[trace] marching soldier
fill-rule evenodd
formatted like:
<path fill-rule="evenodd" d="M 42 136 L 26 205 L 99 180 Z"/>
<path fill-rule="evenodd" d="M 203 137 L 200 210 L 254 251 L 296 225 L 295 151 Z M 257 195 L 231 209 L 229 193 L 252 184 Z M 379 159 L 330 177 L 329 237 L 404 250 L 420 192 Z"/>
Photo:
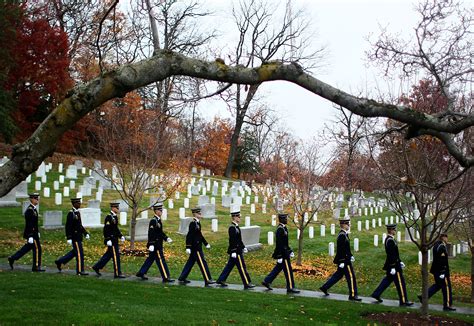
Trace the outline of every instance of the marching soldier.
<path fill-rule="evenodd" d="M 84 234 L 87 240 L 89 240 L 90 236 L 86 229 L 83 227 L 79 209 L 81 206 L 81 198 L 72 198 L 71 201 L 73 208 L 68 212 L 67 218 L 65 230 L 66 230 L 67 243 L 72 246 L 72 250 L 62 257 L 56 260 L 55 263 L 59 271 L 62 271 L 62 266 L 68 263 L 72 258 L 76 257 L 76 274 L 84 276 L 89 274 L 84 271 L 84 259 L 82 242 Z"/>
<path fill-rule="evenodd" d="M 387 257 L 383 268 L 386 272 L 386 276 L 382 280 L 380 284 L 370 296 L 379 302 L 383 302 L 381 295 L 390 284 L 394 282 L 398 293 L 400 306 L 411 306 L 414 304 L 408 301 L 405 282 L 402 270 L 406 265 L 401 260 L 399 254 L 398 245 L 394 237 L 396 233 L 396 224 L 387 224 L 387 236 L 385 240 L 385 249 Z"/>
<path fill-rule="evenodd" d="M 172 242 L 172 239 L 170 238 L 164 233 L 161 219 L 163 208 L 163 204 L 159 203 L 153 206 L 154 213 L 154 217 L 150 220 L 148 232 L 148 241 L 147 246 L 149 251 L 149 255 L 136 276 L 144 280 L 148 279 L 145 275 L 153 263 L 155 261 L 159 269 L 163 283 L 171 283 L 175 281 L 170 278 L 170 273 L 165 258 L 163 250 L 163 241 Z"/>
<path fill-rule="evenodd" d="M 286 226 L 288 217 L 288 214 L 278 214 L 279 222 L 276 233 L 276 246 L 272 258 L 276 259 L 277 263 L 271 272 L 267 275 L 262 283 L 268 290 L 272 290 L 271 285 L 273 281 L 283 269 L 286 281 L 287 293 L 291 293 L 295 294 L 301 292 L 295 289 L 295 286 L 291 264 L 291 260 L 294 256 L 294 254 L 288 243 L 288 231 Z"/>
<path fill-rule="evenodd" d="M 328 290 L 344 276 L 345 276 L 349 290 L 349 300 L 354 301 L 361 301 L 357 293 L 357 285 L 355 275 L 352 264 L 355 260 L 350 249 L 350 240 L 348 234 L 350 227 L 350 219 L 346 218 L 344 219 L 340 219 L 340 224 L 341 230 L 338 235 L 337 240 L 337 250 L 336 255 L 333 261 L 338 267 L 336 271 L 320 289 L 326 296 L 329 295 Z"/>
<path fill-rule="evenodd" d="M 125 241 L 125 238 L 120 231 L 118 227 L 118 219 L 117 214 L 119 211 L 119 203 L 114 202 L 109 204 L 111 209 L 110 214 L 105 217 L 103 232 L 104 236 L 104 243 L 107 247 L 107 250 L 101 258 L 92 268 L 98 276 L 101 276 L 100 270 L 106 265 L 111 258 L 113 259 L 114 269 L 114 278 L 126 278 L 121 272 L 120 262 L 119 239 L 123 242 Z"/>
<path fill-rule="evenodd" d="M 196 261 L 197 262 L 205 281 L 205 286 L 216 283 L 212 279 L 209 269 L 202 250 L 202 243 L 209 249 L 211 245 L 206 240 L 202 234 L 200 221 L 201 217 L 201 208 L 192 208 L 193 218 L 189 225 L 189 229 L 186 238 L 186 252 L 189 256 L 188 260 L 184 267 L 182 272 L 178 279 L 181 284 L 186 284 L 190 282 L 187 278 Z"/>
<path fill-rule="evenodd" d="M 39 194 L 33 193 L 29 195 L 30 203 L 24 213 L 25 222 L 25 226 L 23 236 L 27 241 L 17 252 L 8 258 L 9 265 L 13 270 L 13 265 L 16 260 L 18 260 L 31 250 L 33 251 L 33 257 L 32 272 L 44 272 L 45 270 L 41 268 L 41 259 L 42 251 L 40 241 L 40 235 L 38 227 L 38 214 L 37 207 L 39 200 Z"/>
<path fill-rule="evenodd" d="M 231 212 L 232 222 L 228 230 L 229 238 L 229 244 L 227 252 L 230 256 L 228 261 L 224 269 L 216 282 L 223 287 L 227 287 L 226 280 L 235 265 L 237 265 L 238 270 L 240 275 L 245 289 L 250 289 L 256 287 L 251 282 L 251 280 L 246 268 L 243 253 L 247 253 L 248 251 L 243 242 L 240 227 L 239 229 L 240 217 L 241 217 L 240 212 Z"/>
<path fill-rule="evenodd" d="M 448 253 L 446 245 L 447 243 L 448 237 L 447 233 L 441 233 L 439 240 L 435 244 L 433 248 L 433 262 L 430 271 L 433 274 L 435 282 L 428 290 L 428 298 L 430 298 L 441 289 L 443 294 L 443 310 L 448 311 L 455 311 L 456 309 L 452 307 L 452 289 L 451 285 L 448 258 Z M 419 295 L 420 303 L 422 300 L 421 294 Z"/>

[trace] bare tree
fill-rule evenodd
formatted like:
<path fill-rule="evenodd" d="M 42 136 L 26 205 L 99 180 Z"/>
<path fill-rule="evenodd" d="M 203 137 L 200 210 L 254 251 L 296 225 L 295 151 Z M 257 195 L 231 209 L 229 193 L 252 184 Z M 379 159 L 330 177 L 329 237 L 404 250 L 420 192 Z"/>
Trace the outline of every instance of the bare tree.
<path fill-rule="evenodd" d="M 228 56 L 232 64 L 239 65 L 245 67 L 250 67 L 274 60 L 281 62 L 304 62 L 308 63 L 322 53 L 322 48 L 310 53 L 307 35 L 309 23 L 304 19 L 302 11 L 292 12 L 290 1 L 286 1 L 286 8 L 282 19 L 276 21 L 276 9 L 274 3 L 270 4 L 260 0 L 240 0 L 237 8 L 233 8 L 233 15 L 239 34 L 239 40 L 233 54 Z M 231 140 L 230 149 L 225 172 L 225 177 L 231 177 L 239 136 L 242 130 L 242 126 L 249 121 L 249 112 L 257 106 L 258 101 L 257 94 L 260 84 L 248 85 L 237 84 L 221 95 L 235 117 L 235 125 Z"/>
<path fill-rule="evenodd" d="M 148 209 L 155 203 L 164 201 L 181 188 L 186 177 L 184 173 L 178 169 L 169 169 L 166 174 L 160 174 L 158 168 L 167 160 L 162 154 L 161 147 L 166 145 L 167 140 L 154 138 L 155 128 L 152 116 L 149 112 L 131 107 L 124 107 L 120 110 L 113 109 L 103 110 L 102 120 L 103 126 L 96 136 L 97 147 L 93 149 L 93 157 L 102 157 L 113 164 L 112 173 L 106 174 L 100 168 L 96 171 L 103 179 L 108 180 L 132 211 L 130 222 L 130 249 L 134 250 L 136 220 L 140 213 Z M 147 192 L 155 192 L 154 202 L 143 205 Z"/>

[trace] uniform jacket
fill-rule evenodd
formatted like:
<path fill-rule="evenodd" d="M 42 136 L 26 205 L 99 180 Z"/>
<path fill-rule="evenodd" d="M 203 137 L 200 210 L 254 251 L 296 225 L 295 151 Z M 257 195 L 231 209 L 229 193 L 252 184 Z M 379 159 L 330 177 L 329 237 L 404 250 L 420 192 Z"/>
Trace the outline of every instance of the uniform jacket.
<path fill-rule="evenodd" d="M 65 225 L 66 232 L 66 236 L 68 240 L 70 239 L 74 241 L 82 241 L 83 239 L 83 235 L 87 235 L 88 233 L 84 227 L 83 227 L 81 218 L 80 213 L 79 211 L 73 208 L 69 212 L 67 216 L 66 227 Z"/>
<path fill-rule="evenodd" d="M 449 275 L 449 271 L 448 254 L 447 248 L 444 242 L 440 240 L 438 240 L 435 244 L 433 248 L 433 262 L 430 271 L 430 273 L 435 274 L 445 274 Z"/>
<path fill-rule="evenodd" d="M 241 231 L 239 227 L 239 226 L 234 223 L 232 223 L 229 227 L 228 231 L 229 237 L 229 244 L 227 252 L 229 254 L 233 253 L 242 254 L 243 250 L 245 247 L 244 243 L 242 241 Z"/>
<path fill-rule="evenodd" d="M 288 240 L 288 232 L 287 228 L 284 224 L 280 224 L 277 228 L 276 235 L 276 246 L 272 256 L 274 259 L 278 259 L 282 258 L 284 259 L 288 259 L 292 251 L 293 250 L 289 247 Z"/>
<path fill-rule="evenodd" d="M 24 214 L 25 220 L 25 226 L 23 236 L 26 240 L 30 237 L 34 237 L 32 238 L 38 239 L 38 213 L 36 208 L 34 205 L 30 204 L 27 208 Z"/>
<path fill-rule="evenodd" d="M 110 214 L 105 217 L 104 224 L 103 232 L 104 236 L 104 244 L 106 244 L 108 240 L 111 240 L 113 244 L 118 244 L 118 240 L 122 237 L 122 233 L 120 231 L 118 227 L 118 220 L 117 215 L 112 213 Z"/>
<path fill-rule="evenodd" d="M 341 230 L 338 235 L 337 240 L 337 250 L 336 255 L 333 261 L 333 263 L 338 264 L 342 263 L 349 264 L 351 263 L 351 259 L 352 255 L 350 247 L 350 240 L 348 234 L 343 230 Z"/>
<path fill-rule="evenodd" d="M 153 216 L 155 217 L 151 219 L 149 223 L 148 236 L 148 246 L 153 245 L 158 248 L 161 249 L 163 248 L 163 241 L 166 241 L 169 237 L 164 233 L 161 219 L 156 216 Z"/>
<path fill-rule="evenodd" d="M 401 269 L 401 265 L 400 264 L 401 260 L 399 256 L 398 244 L 397 243 L 395 239 L 391 236 L 387 236 L 385 240 L 385 247 L 386 255 L 387 255 L 385 263 L 382 269 L 388 272 L 393 268 L 394 268 L 398 271 L 402 270 Z"/>
<path fill-rule="evenodd" d="M 202 244 L 207 245 L 208 243 L 202 234 L 201 230 L 201 226 L 199 221 L 195 219 L 193 219 L 189 225 L 188 234 L 187 232 L 186 241 L 186 248 L 189 248 L 193 250 L 201 250 L 202 248 Z"/>

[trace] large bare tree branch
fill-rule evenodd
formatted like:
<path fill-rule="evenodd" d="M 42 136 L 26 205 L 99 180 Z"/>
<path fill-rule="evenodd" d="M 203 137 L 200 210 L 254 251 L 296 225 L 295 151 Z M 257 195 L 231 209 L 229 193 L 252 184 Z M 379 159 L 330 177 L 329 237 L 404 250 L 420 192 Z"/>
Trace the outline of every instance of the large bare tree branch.
<path fill-rule="evenodd" d="M 296 84 L 359 115 L 369 117 L 387 117 L 410 125 L 447 133 L 457 133 L 474 125 L 474 113 L 457 119 L 441 119 L 435 116 L 413 110 L 409 107 L 380 103 L 370 99 L 356 97 L 321 81 L 307 73 L 298 64 L 283 64 L 279 62 L 270 62 L 254 68 L 244 68 L 240 66 L 228 66 L 219 61 L 210 62 L 192 58 L 169 51 L 160 50 L 154 57 L 135 63 L 125 65 L 101 75 L 87 83 L 78 85 L 68 93 L 66 97 L 41 124 L 31 137 L 24 142 L 14 146 L 11 160 L 0 168 L 0 196 L 4 195 L 36 169 L 46 157 L 52 155 L 61 136 L 85 115 L 112 98 L 123 97 L 126 93 L 141 87 L 174 75 L 181 75 L 229 83 L 246 84 L 255 85 L 266 81 L 285 80 Z M 470 158 L 468 162 L 469 167 L 474 164 L 474 159 Z"/>

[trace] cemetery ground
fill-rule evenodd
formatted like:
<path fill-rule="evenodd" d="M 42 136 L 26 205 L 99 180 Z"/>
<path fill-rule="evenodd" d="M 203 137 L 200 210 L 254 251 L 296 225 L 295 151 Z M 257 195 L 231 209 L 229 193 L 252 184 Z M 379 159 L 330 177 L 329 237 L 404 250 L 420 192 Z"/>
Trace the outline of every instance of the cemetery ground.
<path fill-rule="evenodd" d="M 412 309 L 389 308 L 384 306 L 275 295 L 211 288 L 191 288 L 139 282 L 106 281 L 95 277 L 91 267 L 105 251 L 101 228 L 89 229 L 91 240 L 84 242 L 85 266 L 90 275 L 84 278 L 57 274 L 40 274 L 4 270 L 0 271 L 0 323 L 18 323 L 40 321 L 47 323 L 132 323 L 159 321 L 174 323 L 248 323 L 275 324 L 319 322 L 368 324 L 360 315 L 376 312 L 417 312 Z M 353 217 L 350 239 L 359 238 L 360 251 L 354 253 L 356 260 L 354 264 L 360 295 L 369 297 L 384 275 L 383 266 L 385 254 L 381 240 L 386 216 L 396 215 L 385 208 L 383 212 L 371 216 Z M 314 239 L 308 239 L 308 227 L 304 232 L 303 266 L 293 264 L 297 289 L 317 290 L 336 269 L 328 252 L 328 242 L 335 242 L 338 228 L 330 211 L 318 213 L 318 220 L 310 224 L 314 229 Z M 253 283 L 258 285 L 273 267 L 275 262 L 271 257 L 274 247 L 267 244 L 267 232 L 276 230 L 271 217 L 275 212 L 267 204 L 267 214 L 261 212 L 262 197 L 256 205 L 256 213 L 252 214 L 244 199 L 241 207 L 242 217 L 241 225 L 245 225 L 245 216 L 250 216 L 251 224 L 261 226 L 260 241 L 264 248 L 246 254 L 246 263 Z M 217 232 L 211 232 L 211 219 L 202 219 L 203 234 L 212 247 L 204 250 L 213 279 L 217 279 L 229 257 L 226 253 L 228 243 L 227 228 L 230 222 L 229 209 L 221 206 L 220 186 L 216 201 L 216 213 L 219 223 Z M 185 191 L 178 200 L 173 197 L 174 209 L 169 209 L 166 201 L 168 217 L 163 223 L 165 232 L 173 239 L 173 243 L 163 245 L 172 277 L 177 278 L 187 258 L 185 251 L 184 236 L 177 234 L 179 223 L 178 212 L 186 195 Z M 8 257 L 25 243 L 22 237 L 24 222 L 20 207 L 0 207 L 0 261 L 6 265 Z M 470 306 L 470 254 L 465 253 L 449 260 L 452 275 L 454 306 Z M 402 240 L 399 245 L 401 258 L 407 266 L 405 272 L 409 300 L 414 301 L 421 290 L 421 280 L 417 249 L 413 243 L 403 241 L 405 229 L 401 222 L 397 230 L 402 231 Z M 63 228 L 53 230 L 40 229 L 43 252 L 43 266 L 50 270 L 56 270 L 54 260 L 69 251 Z M 43 224 L 42 213 L 48 210 L 62 210 L 63 226 L 70 207 L 69 198 L 75 196 L 77 189 L 71 189 L 71 197 L 64 197 L 61 205 L 55 205 L 53 182 L 59 178 L 56 162 L 47 176 L 46 184 L 51 190 L 51 198 L 40 196 L 40 225 Z M 143 253 L 137 256 L 121 255 L 122 272 L 132 279 L 145 259 L 146 251 L 145 242 L 136 242 L 136 248 Z M 113 190 L 104 190 L 101 207 L 101 220 L 108 212 L 108 202 L 121 197 Z M 297 228 L 289 222 L 290 246 L 297 252 Z M 382 218 L 382 226 L 366 230 L 365 219 Z M 330 292 L 346 294 L 348 288 L 342 279 Z M 391 286 L 382 296 L 387 299 L 397 299 L 395 287 Z M 238 273 L 235 269 L 228 279 L 228 283 L 242 284 Z M 188 278 L 192 280 L 203 280 L 196 265 Z M 285 288 L 284 276 L 280 275 L 273 283 L 274 287 Z M 31 253 L 15 264 L 31 266 Z M 451 313 L 450 316 L 474 322 L 474 317 Z M 148 273 L 150 277 L 160 276 L 157 268 L 154 264 Z M 440 291 L 429 303 L 443 304 Z M 33 174 L 27 190 L 33 192 L 36 178 Z M 127 225 L 119 226 L 123 234 L 128 235 L 130 213 Z M 190 208 L 197 205 L 198 195 L 190 198 Z M 80 185 L 85 176 L 79 170 L 76 185 Z M 327 226 L 325 238 L 320 235 L 320 224 Z M 64 269 L 72 270 L 76 267 L 73 259 Z M 95 198 L 93 192 L 92 197 L 83 197 L 83 207 L 87 207 L 87 200 Z M 109 262 L 104 271 L 112 272 L 114 266 Z M 331 235 L 330 226 L 336 224 L 336 235 Z M 362 231 L 357 230 L 357 220 L 362 220 Z M 378 248 L 373 244 L 376 233 L 379 237 Z M 142 203 L 144 207 L 150 205 L 148 196 Z M 127 240 L 121 247 L 122 251 L 130 246 Z M 255 196 L 251 194 L 251 203 L 255 203 Z M 186 208 L 186 216 L 191 216 L 190 210 Z M 455 237 L 450 237 L 450 242 L 456 243 Z M 24 313 L 24 306 L 28 306 L 28 314 Z M 148 210 L 148 217 L 154 215 Z"/>

